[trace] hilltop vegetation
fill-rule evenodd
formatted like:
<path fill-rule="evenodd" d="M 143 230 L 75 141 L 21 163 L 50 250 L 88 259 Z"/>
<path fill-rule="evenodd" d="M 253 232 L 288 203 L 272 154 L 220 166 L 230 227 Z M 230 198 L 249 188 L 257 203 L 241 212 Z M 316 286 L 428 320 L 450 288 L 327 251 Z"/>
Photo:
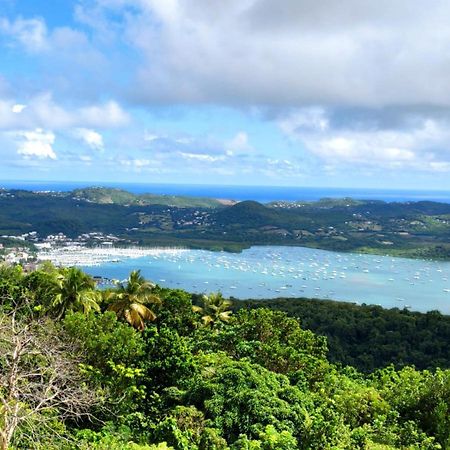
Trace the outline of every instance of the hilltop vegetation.
<path fill-rule="evenodd" d="M 185 196 L 165 195 L 159 195 L 146 193 L 140 195 L 131 193 L 121 189 L 114 188 L 90 187 L 91 188 L 77 189 L 71 192 L 74 199 L 87 201 L 100 204 L 135 205 L 145 206 L 152 205 L 160 205 L 173 206 L 183 208 L 189 207 L 212 208 L 217 208 L 223 205 L 219 200 L 210 198 Z"/>
<path fill-rule="evenodd" d="M 96 289 L 92 279 L 76 268 L 58 269 L 46 264 L 40 270 L 26 274 L 18 267 L 0 268 L 0 418 L 0 449 L 167 450 L 320 450 L 394 449 L 425 450 L 450 448 L 450 370 L 420 371 L 408 366 L 396 371 L 392 365 L 365 375 L 352 368 L 335 365 L 327 359 L 327 339 L 301 327 L 301 322 L 283 312 L 264 308 L 241 308 L 232 315 L 229 302 L 219 294 L 193 300 L 189 294 L 180 290 L 163 289 L 145 280 L 135 271 L 123 285 L 100 291 Z"/>
<path fill-rule="evenodd" d="M 437 311 L 431 311 L 424 314 L 406 309 L 387 309 L 374 305 L 357 305 L 352 303 L 338 302 L 330 300 L 279 298 L 280 299 L 235 301 L 235 307 L 256 308 L 262 307 L 284 312 L 300 319 L 302 327 L 327 338 L 329 360 L 334 363 L 353 366 L 366 373 L 393 363 L 398 368 L 413 364 L 417 369 L 433 369 L 439 367 L 450 368 L 450 316 L 444 315 Z"/>
<path fill-rule="evenodd" d="M 252 201 L 243 201 L 233 205 L 223 205 L 218 200 L 163 196 L 154 196 L 147 194 L 140 196 L 114 189 L 91 188 L 68 193 L 35 193 L 24 191 L 0 191 L 0 235 L 18 235 L 36 230 L 41 238 L 51 234 L 63 233 L 70 238 L 77 238 L 80 234 L 93 232 L 112 233 L 121 239 L 125 244 L 186 246 L 196 248 L 238 251 L 252 245 L 296 245 L 338 251 L 349 251 L 446 260 L 450 259 L 450 204 L 431 202 L 386 203 L 381 201 L 366 201 L 346 199 L 325 199 L 318 202 L 277 202 L 267 205 Z"/>

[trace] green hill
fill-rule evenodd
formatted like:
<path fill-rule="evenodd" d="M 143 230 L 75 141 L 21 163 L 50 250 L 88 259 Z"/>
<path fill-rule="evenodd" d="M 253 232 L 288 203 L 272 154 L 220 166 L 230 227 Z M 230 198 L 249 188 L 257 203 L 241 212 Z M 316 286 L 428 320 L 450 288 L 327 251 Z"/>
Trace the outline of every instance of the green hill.
<path fill-rule="evenodd" d="M 148 193 L 140 194 L 134 194 L 124 190 L 115 188 L 94 187 L 73 190 L 70 195 L 76 199 L 99 204 L 136 205 L 144 206 L 149 205 L 162 205 L 180 207 L 193 207 L 214 208 L 222 206 L 222 203 L 218 200 L 210 198 L 200 197 L 165 195 L 160 195 Z"/>
<path fill-rule="evenodd" d="M 138 271 L 132 272 L 126 281 L 105 291 L 97 288 L 93 279 L 78 268 L 55 268 L 47 264 L 40 270 L 27 273 L 19 267 L 0 267 L 0 399 L 2 406 L 0 425 L 1 449 L 28 450 L 431 450 L 450 449 L 450 371 L 443 353 L 433 347 L 445 345 L 449 318 L 435 313 L 407 315 L 396 325 L 397 311 L 348 310 L 341 319 L 331 303 L 321 303 L 314 322 L 333 324 L 332 318 L 342 321 L 334 330 L 345 329 L 356 345 L 361 335 L 370 335 L 382 368 L 368 373 L 359 372 L 355 367 L 336 364 L 328 358 L 327 338 L 304 328 L 308 313 L 285 304 L 294 317 L 276 309 L 284 304 L 258 302 L 262 307 L 253 308 L 241 302 L 237 311 L 231 311 L 232 303 L 220 294 L 193 296 L 183 290 L 162 288 L 145 280 Z M 433 369 L 421 371 L 411 366 L 397 368 L 388 364 L 392 361 L 379 334 L 387 334 L 400 347 L 405 332 L 422 331 L 418 339 L 425 341 L 418 351 L 429 354 L 434 351 Z M 308 308 L 314 313 L 314 300 Z"/>
<path fill-rule="evenodd" d="M 280 212 L 269 208 L 255 201 L 243 201 L 218 212 L 215 217 L 217 225 L 236 225 L 253 226 L 276 225 L 280 223 L 282 215 Z"/>

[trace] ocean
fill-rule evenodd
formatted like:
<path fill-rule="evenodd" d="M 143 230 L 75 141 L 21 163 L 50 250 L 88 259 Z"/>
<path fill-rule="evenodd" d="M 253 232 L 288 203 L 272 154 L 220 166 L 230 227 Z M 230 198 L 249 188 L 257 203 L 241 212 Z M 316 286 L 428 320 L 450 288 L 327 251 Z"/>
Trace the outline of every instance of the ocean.
<path fill-rule="evenodd" d="M 263 203 L 277 200 L 292 201 L 298 200 L 313 201 L 323 198 L 338 198 L 349 197 L 357 199 L 364 199 L 381 200 L 389 202 L 418 201 L 434 201 L 450 203 L 450 191 L 412 190 L 386 189 L 348 188 L 318 187 L 256 186 L 183 184 L 171 184 L 95 182 L 31 181 L 0 181 L 0 187 L 11 189 L 20 189 L 46 191 L 68 191 L 78 188 L 93 186 L 120 188 L 136 194 L 147 193 L 217 198 L 237 200 L 253 200 Z"/>

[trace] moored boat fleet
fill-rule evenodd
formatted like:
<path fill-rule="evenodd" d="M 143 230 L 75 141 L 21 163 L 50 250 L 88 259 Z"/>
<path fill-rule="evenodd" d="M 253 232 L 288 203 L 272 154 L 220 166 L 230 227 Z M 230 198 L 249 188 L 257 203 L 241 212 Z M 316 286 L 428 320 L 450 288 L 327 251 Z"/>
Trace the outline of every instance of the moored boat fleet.
<path fill-rule="evenodd" d="M 39 260 L 49 259 L 56 265 L 70 266 L 74 265 L 82 267 L 94 274 L 118 279 L 125 278 L 128 270 L 141 269 L 145 276 L 162 285 L 170 287 L 180 287 L 195 292 L 211 292 L 220 290 L 226 295 L 243 298 L 296 297 L 310 297 L 336 299 L 386 305 L 386 298 L 390 299 L 390 306 L 408 307 L 411 299 L 423 292 L 424 297 L 429 297 L 430 292 L 436 294 L 438 290 L 444 298 L 450 291 L 450 263 L 443 263 L 348 253 L 343 254 L 312 249 L 280 247 L 254 247 L 239 254 L 177 248 L 107 248 L 99 247 L 91 248 L 74 246 L 50 249 L 39 253 Z"/>

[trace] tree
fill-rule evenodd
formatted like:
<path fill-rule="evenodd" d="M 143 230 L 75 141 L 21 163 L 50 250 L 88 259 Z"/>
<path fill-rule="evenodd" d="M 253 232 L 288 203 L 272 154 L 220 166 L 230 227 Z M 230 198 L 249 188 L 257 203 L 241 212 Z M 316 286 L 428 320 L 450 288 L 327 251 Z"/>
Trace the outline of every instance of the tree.
<path fill-rule="evenodd" d="M 201 318 L 204 325 L 212 327 L 219 324 L 225 323 L 229 321 L 232 313 L 230 309 L 232 305 L 231 300 L 225 299 L 220 292 L 216 293 L 213 293 L 208 296 L 204 295 L 202 298 L 203 306 L 193 306 L 193 311 L 202 314 Z"/>
<path fill-rule="evenodd" d="M 43 313 L 50 311 L 54 308 L 54 303 L 60 290 L 59 285 L 60 280 L 59 278 L 60 274 L 56 268 L 52 267 L 50 263 L 45 265 L 45 267 L 27 274 L 23 278 L 22 284 L 27 290 L 30 304 L 35 312 L 39 311 Z"/>
<path fill-rule="evenodd" d="M 154 284 L 148 281 L 140 274 L 140 270 L 136 270 L 131 272 L 126 283 L 120 285 L 117 291 L 112 293 L 111 298 L 112 304 L 107 308 L 115 312 L 118 317 L 123 317 L 131 325 L 140 331 L 144 330 L 146 320 L 152 321 L 156 319 L 156 313 L 145 305 L 150 304 L 162 304 L 159 296 L 154 293 Z"/>
<path fill-rule="evenodd" d="M 285 430 L 279 433 L 272 425 L 267 425 L 264 430 L 260 432 L 258 440 L 249 440 L 246 435 L 242 435 L 232 446 L 232 450 L 295 450 L 299 448 L 297 441 L 292 435 L 292 434 Z"/>
<path fill-rule="evenodd" d="M 340 417 L 333 417 L 315 406 L 313 397 L 308 391 L 304 392 L 298 387 L 290 384 L 289 380 L 285 375 L 277 374 L 247 360 L 235 361 L 223 353 L 201 355 L 197 358 L 202 376 L 193 377 L 185 392 L 183 399 L 184 404 L 191 405 L 202 411 L 208 419 L 208 426 L 216 428 L 219 434 L 230 444 L 244 434 L 250 439 L 260 439 L 259 432 L 268 425 L 272 425 L 278 432 L 286 431 L 290 433 L 287 438 L 295 437 L 299 443 L 298 448 L 303 450 L 341 448 L 347 448 L 341 444 L 345 429 L 344 425 L 340 423 Z"/>
<path fill-rule="evenodd" d="M 107 310 L 104 314 L 94 314 L 70 313 L 66 315 L 63 322 L 64 332 L 81 347 L 85 364 L 83 367 L 86 374 L 95 385 L 108 392 L 105 402 L 109 412 L 119 413 L 130 412 L 139 407 L 139 401 L 144 396 L 140 388 L 144 349 L 143 335 L 126 323 L 119 321 L 115 313 Z"/>
<path fill-rule="evenodd" d="M 143 335 L 146 343 L 146 378 L 149 390 L 158 387 L 180 386 L 198 373 L 198 369 L 189 347 L 189 341 L 185 338 L 180 336 L 175 330 L 163 327 L 159 332 L 153 327 L 146 330 Z"/>
<path fill-rule="evenodd" d="M 56 416 L 61 420 L 90 416 L 91 407 L 99 403 L 96 394 L 87 386 L 79 367 L 81 360 L 77 347 L 58 332 L 51 321 L 42 319 L 31 321 L 20 320 L 16 310 L 9 314 L 1 314 L 0 320 L 0 450 L 7 450 L 14 441 L 16 436 L 22 428 L 37 441 L 42 430 L 50 433 Z"/>
<path fill-rule="evenodd" d="M 27 303 L 29 292 L 23 285 L 23 270 L 21 266 L 12 266 L 0 265 L 0 302 L 3 307 L 8 307 L 13 308 L 18 305 Z"/>
<path fill-rule="evenodd" d="M 101 297 L 100 293 L 95 288 L 95 283 L 92 277 L 75 267 L 61 269 L 60 273 L 57 275 L 56 280 L 57 285 L 55 293 L 55 298 L 53 302 L 53 308 L 57 318 L 61 319 L 65 314 L 69 310 L 74 312 L 81 311 L 86 314 L 93 310 L 99 312 L 100 308 L 98 303 Z"/>

